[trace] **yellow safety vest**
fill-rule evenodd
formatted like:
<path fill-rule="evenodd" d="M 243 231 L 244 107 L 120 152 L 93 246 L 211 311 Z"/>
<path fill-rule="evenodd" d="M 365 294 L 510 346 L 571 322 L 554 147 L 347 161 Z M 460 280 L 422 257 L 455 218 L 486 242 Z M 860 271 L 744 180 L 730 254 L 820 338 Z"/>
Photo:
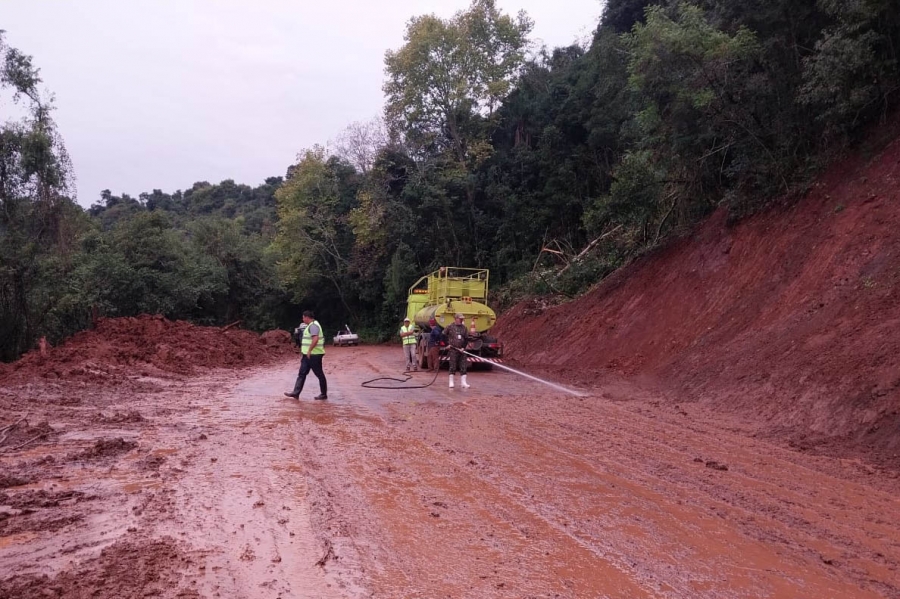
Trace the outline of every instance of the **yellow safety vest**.
<path fill-rule="evenodd" d="M 303 355 L 307 354 L 312 343 L 312 336 L 310 333 L 310 327 L 316 324 L 319 330 L 318 341 L 316 345 L 311 352 L 312 355 L 325 355 L 324 342 L 324 332 L 320 324 L 315 320 L 304 329 L 301 344 L 301 351 Z"/>
<path fill-rule="evenodd" d="M 413 336 L 401 337 L 403 345 L 412 345 L 416 344 L 416 340 L 415 335 L 411 335 Z M 414 332 L 413 324 L 408 327 L 406 326 L 401 326 L 401 334 L 410 332 Z"/>

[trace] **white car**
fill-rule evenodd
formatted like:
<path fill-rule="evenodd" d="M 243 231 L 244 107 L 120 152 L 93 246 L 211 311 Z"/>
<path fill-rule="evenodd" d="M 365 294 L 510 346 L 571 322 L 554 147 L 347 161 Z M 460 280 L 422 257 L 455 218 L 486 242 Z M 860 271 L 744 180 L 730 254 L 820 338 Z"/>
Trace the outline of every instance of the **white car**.
<path fill-rule="evenodd" d="M 344 330 L 335 335 L 334 340 L 334 346 L 342 346 L 346 345 L 350 346 L 354 346 L 358 345 L 359 341 L 358 335 L 352 332 L 346 324 Z"/>

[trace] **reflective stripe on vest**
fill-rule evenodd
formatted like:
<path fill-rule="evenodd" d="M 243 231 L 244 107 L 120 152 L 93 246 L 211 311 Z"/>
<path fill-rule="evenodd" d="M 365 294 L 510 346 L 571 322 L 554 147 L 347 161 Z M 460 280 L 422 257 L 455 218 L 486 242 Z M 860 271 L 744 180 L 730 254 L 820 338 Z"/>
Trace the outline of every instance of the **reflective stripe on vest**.
<path fill-rule="evenodd" d="M 412 336 L 401 337 L 403 345 L 412 345 L 416 344 L 416 340 L 415 335 L 410 335 Z M 401 334 L 409 332 L 414 332 L 414 328 L 411 324 L 409 327 L 405 326 L 401 326 Z"/>
<path fill-rule="evenodd" d="M 324 332 L 321 326 L 318 322 L 314 320 L 304 329 L 301 344 L 301 351 L 303 355 L 307 354 L 312 343 L 312 336 L 310 333 L 310 326 L 315 325 L 319 328 L 318 342 L 311 352 L 312 355 L 321 355 L 325 353 L 324 346 Z"/>

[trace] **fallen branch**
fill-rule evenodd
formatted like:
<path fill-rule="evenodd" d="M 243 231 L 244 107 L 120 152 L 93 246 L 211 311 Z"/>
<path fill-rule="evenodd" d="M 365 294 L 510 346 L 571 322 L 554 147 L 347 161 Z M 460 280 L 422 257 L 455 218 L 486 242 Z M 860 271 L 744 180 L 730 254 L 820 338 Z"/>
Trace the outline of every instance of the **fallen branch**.
<path fill-rule="evenodd" d="M 557 275 L 558 276 L 562 275 L 571 265 L 579 260 L 594 248 L 599 242 L 622 228 L 621 224 L 611 230 L 603 234 L 591 242 L 576 256 L 570 261 L 567 264 Z"/>
<path fill-rule="evenodd" d="M 536 258 L 534 265 L 532 269 L 532 273 L 536 272 L 542 256 L 543 256 L 543 251 L 539 252 Z M 547 233 L 545 230 L 544 241 L 545 241 L 547 237 Z M 543 241 L 542 242 L 542 248 L 545 245 Z"/>
<path fill-rule="evenodd" d="M 661 234 L 662 229 L 665 223 L 674 210 L 677 205 L 678 201 L 677 196 L 677 189 L 668 195 L 666 199 L 673 198 L 673 202 L 671 206 L 662 220 L 659 224 L 652 246 L 656 246 Z"/>
<path fill-rule="evenodd" d="M 36 440 L 46 437 L 48 433 L 42 433 L 38 435 L 19 445 L 11 448 L 8 448 L 4 451 L 15 451 L 22 448 Z"/>
<path fill-rule="evenodd" d="M 314 564 L 320 567 L 324 567 L 329 559 L 335 558 L 333 547 L 330 541 L 326 541 L 326 549 L 325 554 Z"/>
<path fill-rule="evenodd" d="M 228 330 L 242 323 L 242 319 L 237 321 L 223 327 L 223 331 Z"/>
<path fill-rule="evenodd" d="M 532 271 L 532 273 L 536 272 L 541 259 L 545 253 L 554 255 L 564 262 L 568 267 L 569 263 L 568 255 L 572 252 L 570 247 L 568 252 L 558 240 L 554 239 L 548 243 L 542 243 L 541 249 L 535 261 Z M 552 249 L 550 245 L 555 245 L 557 249 Z"/>
<path fill-rule="evenodd" d="M 1 439 L 0 437 L 0 445 L 2 445 L 7 439 L 15 427 L 22 422 L 27 422 L 27 418 L 23 417 L 18 421 L 4 428 L 1 432 L 5 433 Z"/>
<path fill-rule="evenodd" d="M 26 421 L 27 421 L 27 417 L 22 417 L 21 419 L 7 426 L 2 429 L 0 429 L 0 433 L 6 432 L 8 430 L 15 427 L 16 426 L 20 423 Z"/>
<path fill-rule="evenodd" d="M 559 295 L 563 295 L 571 300 L 575 297 L 558 289 L 549 281 L 544 277 L 543 273 L 537 272 L 538 277 L 555 293 Z"/>

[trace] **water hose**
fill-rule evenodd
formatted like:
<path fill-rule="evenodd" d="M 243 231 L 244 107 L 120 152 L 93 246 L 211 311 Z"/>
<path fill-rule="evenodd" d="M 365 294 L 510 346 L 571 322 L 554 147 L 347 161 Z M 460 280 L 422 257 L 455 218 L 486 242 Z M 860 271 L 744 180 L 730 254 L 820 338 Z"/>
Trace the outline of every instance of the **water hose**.
<path fill-rule="evenodd" d="M 409 389 L 418 389 L 430 387 L 435 381 L 440 371 L 440 364 L 438 367 L 432 380 L 426 384 L 412 385 L 406 385 L 404 384 L 413 378 L 409 370 L 402 373 L 407 377 L 403 379 L 392 377 L 379 377 L 365 381 L 360 385 L 365 388 L 376 389 L 402 390 Z M 495 366 L 556 389 L 579 397 L 586 397 L 584 393 L 574 390 L 565 387 L 520 371 L 496 362 L 491 362 Z M 472 354 L 461 349 L 451 347 L 449 348 L 460 352 L 479 361 L 480 357 Z M 394 381 L 404 386 L 392 385 L 373 385 L 378 381 Z"/>
<path fill-rule="evenodd" d="M 408 385 L 404 385 L 414 377 L 411 373 L 416 371 L 404 371 L 403 375 L 407 378 L 402 379 L 394 377 L 379 377 L 367 380 L 360 384 L 362 387 L 372 389 L 406 390 L 407 389 L 419 389 L 426 388 L 432 385 L 440 372 L 439 366 L 435 372 L 434 376 L 431 381 L 426 384 Z M 380 385 L 372 384 L 378 381 L 394 381 L 399 383 L 404 386 L 394 385 Z"/>

